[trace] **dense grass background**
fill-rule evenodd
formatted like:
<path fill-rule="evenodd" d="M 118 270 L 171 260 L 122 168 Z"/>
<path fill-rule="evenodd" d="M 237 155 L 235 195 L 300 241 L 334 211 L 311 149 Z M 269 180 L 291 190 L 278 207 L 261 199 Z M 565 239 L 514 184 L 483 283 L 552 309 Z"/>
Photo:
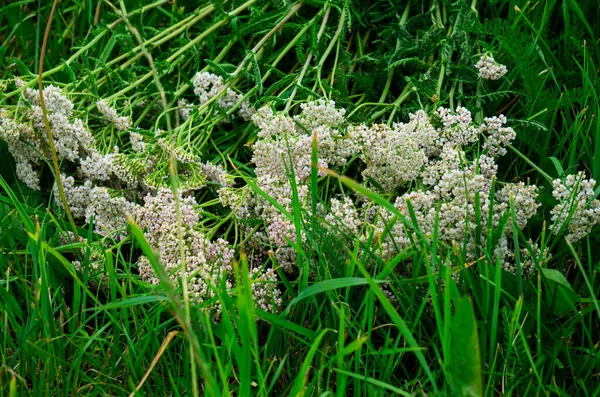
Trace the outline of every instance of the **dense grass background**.
<path fill-rule="evenodd" d="M 509 181 L 530 180 L 541 186 L 542 210 L 526 233 L 542 234 L 555 255 L 546 268 L 538 268 L 528 277 L 506 273 L 486 259 L 471 265 L 456 284 L 448 270 L 433 274 L 426 261 L 442 261 L 437 250 L 424 242 L 392 261 L 365 268 L 373 253 L 358 241 L 349 246 L 315 229 L 309 237 L 315 272 L 309 280 L 281 277 L 285 311 L 277 315 L 256 310 L 242 280 L 236 297 L 218 293 L 224 315 L 216 324 L 198 307 L 187 308 L 167 279 L 155 290 L 142 283 L 133 264 L 140 253 L 150 250 L 133 225 L 131 240 L 101 247 L 108 281 L 100 285 L 90 274 L 76 274 L 69 262 L 81 247 L 89 263 L 98 239 L 87 226 L 78 228 L 87 243 L 62 245 L 57 232 L 71 227 L 51 206 L 48 191 L 54 180 L 48 166 L 42 192 L 33 192 L 15 178 L 12 158 L 0 142 L 0 339 L 0 394 L 5 395 L 392 395 L 600 395 L 600 280 L 597 230 L 575 246 L 547 232 L 544 221 L 553 199 L 545 173 L 553 178 L 581 170 L 600 180 L 599 66 L 600 62 L 600 7 L 597 1 L 323 1 L 212 1 L 59 1 L 44 59 L 44 81 L 59 84 L 69 94 L 101 143 L 108 148 L 117 141 L 91 111 L 97 98 L 109 98 L 142 129 L 154 131 L 180 125 L 176 109 L 179 98 L 194 99 L 189 84 L 195 72 L 206 68 L 224 75 L 259 108 L 263 103 L 294 111 L 298 101 L 327 96 L 346 109 L 351 123 L 404 121 L 412 110 L 462 105 L 472 110 L 476 119 L 504 112 L 518 134 L 512 151 L 501 161 L 500 176 Z M 0 107 L 13 110 L 21 97 L 12 80 L 17 75 L 34 88 L 42 41 L 52 2 L 26 1 L 2 2 L 0 17 Z M 232 158 L 246 173 L 256 129 L 249 123 L 216 124 L 208 117 L 189 132 L 191 137 L 207 131 L 210 139 L 194 141 L 188 149 L 205 160 Z M 484 51 L 493 52 L 498 61 L 508 66 L 509 73 L 503 81 L 480 83 L 472 66 Z M 235 239 L 224 208 L 208 204 L 206 230 Z M 392 272 L 409 260 L 426 270 L 421 278 L 401 278 Z M 389 302 L 378 281 L 391 274 L 396 305 Z M 213 203 L 214 191 L 200 193 L 198 201 Z M 243 252 L 238 253 L 238 267 L 247 266 Z M 386 198 L 363 192 L 385 206 Z M 328 179 L 326 185 L 338 190 L 336 179 Z M 516 245 L 523 244 L 527 236 L 515 236 Z"/>

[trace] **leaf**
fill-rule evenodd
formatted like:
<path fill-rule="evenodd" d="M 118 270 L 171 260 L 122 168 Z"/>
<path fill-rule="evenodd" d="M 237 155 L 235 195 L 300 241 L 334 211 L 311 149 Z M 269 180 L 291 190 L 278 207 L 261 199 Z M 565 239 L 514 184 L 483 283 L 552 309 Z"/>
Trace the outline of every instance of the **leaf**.
<path fill-rule="evenodd" d="M 541 268 L 542 275 L 545 277 L 548 284 L 548 293 L 546 302 L 552 313 L 558 316 L 562 315 L 575 308 L 575 304 L 580 301 L 580 297 L 572 288 L 572 287 L 566 278 L 560 271 L 553 269 Z"/>
<path fill-rule="evenodd" d="M 456 394 L 462 396 L 483 396 L 481 365 L 478 335 L 477 330 L 477 324 L 471 302 L 468 297 L 462 297 L 456 303 L 456 309 L 451 321 L 450 334 L 451 339 L 450 346 L 450 351 L 446 361 L 446 373 L 449 383 Z"/>
<path fill-rule="evenodd" d="M 292 389 L 288 396 L 302 396 L 304 395 L 303 391 L 308 381 L 308 373 L 311 367 L 312 360 L 316 353 L 318 349 L 320 342 L 327 332 L 332 331 L 329 329 L 324 329 L 315 339 L 315 340 L 308 352 L 301 366 Z"/>
<path fill-rule="evenodd" d="M 352 277 L 347 277 L 345 278 L 341 278 L 326 280 L 316 283 L 304 289 L 291 301 L 286 309 L 283 313 L 284 314 L 288 313 L 292 306 L 300 301 L 317 294 L 341 288 L 364 285 L 368 285 L 368 281 L 364 278 Z M 386 281 L 374 280 L 375 283 L 382 283 Z"/>
<path fill-rule="evenodd" d="M 563 175 L 564 174 L 564 170 L 558 159 L 555 157 L 549 157 L 549 158 L 552 162 L 554 165 L 556 170 L 559 177 Z"/>
<path fill-rule="evenodd" d="M 388 390 L 396 394 L 404 396 L 410 396 L 413 395 L 406 392 L 395 386 L 377 379 L 363 375 L 360 375 L 352 372 L 337 368 L 333 368 L 335 371 L 343 374 L 366 382 L 374 385 Z"/>
<path fill-rule="evenodd" d="M 89 311 L 105 310 L 121 308 L 127 308 L 139 305 L 143 305 L 149 303 L 159 302 L 168 300 L 168 298 L 164 296 L 154 295 L 144 295 L 140 296 L 124 299 L 109 303 L 105 305 L 94 307 L 87 309 Z"/>
<path fill-rule="evenodd" d="M 0 176 L 0 186 L 4 189 L 11 201 L 18 213 L 20 217 L 28 232 L 32 233 L 36 230 L 33 222 L 30 218 L 22 204 L 10 187 L 8 185 L 2 176 Z"/>

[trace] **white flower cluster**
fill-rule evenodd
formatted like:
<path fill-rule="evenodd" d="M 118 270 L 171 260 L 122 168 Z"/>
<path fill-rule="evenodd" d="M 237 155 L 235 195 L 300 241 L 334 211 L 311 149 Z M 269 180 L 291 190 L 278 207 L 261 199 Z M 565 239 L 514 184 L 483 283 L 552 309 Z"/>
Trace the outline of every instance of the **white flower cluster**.
<path fill-rule="evenodd" d="M 333 197 L 330 202 L 330 207 L 331 211 L 326 214 L 325 219 L 330 225 L 340 225 L 346 229 L 341 231 L 343 232 L 347 230 L 354 235 L 358 235 L 360 227 L 362 223 L 359 214 L 352 201 L 349 197 L 345 197 L 343 201 L 341 201 Z"/>
<path fill-rule="evenodd" d="M 435 128 L 431 124 L 427 115 L 422 110 L 412 115 L 409 123 L 396 123 L 391 127 L 384 124 L 376 124 L 369 127 L 361 125 L 348 129 L 348 135 L 360 150 L 360 159 L 365 163 L 366 167 L 363 172 L 364 177 L 373 181 L 385 191 L 393 191 L 407 183 L 417 179 L 428 162 L 427 153 L 433 151 L 437 144 L 436 139 L 438 135 Z"/>
<path fill-rule="evenodd" d="M 0 138 L 4 140 L 8 145 L 14 145 L 19 139 L 20 134 L 19 131 L 19 126 L 12 120 L 5 115 L 0 112 Z"/>
<path fill-rule="evenodd" d="M 234 254 L 225 241 L 220 240 L 215 243 L 210 242 L 205 236 L 194 228 L 199 223 L 199 216 L 194 209 L 197 204 L 193 197 L 179 197 L 179 205 L 184 251 L 184 258 L 180 257 L 180 244 L 175 197 L 169 189 L 159 189 L 156 196 L 148 195 L 145 199 L 145 205 L 137 208 L 136 215 L 140 226 L 145 229 L 145 236 L 151 246 L 158 251 L 159 257 L 167 273 L 176 284 L 178 284 L 183 270 L 183 259 L 187 270 L 188 289 L 196 304 L 215 297 L 214 288 L 218 287 L 222 281 L 227 279 L 227 274 L 232 271 L 231 261 Z M 157 285 L 159 281 L 148 259 L 144 255 L 137 261 L 141 278 Z M 226 280 L 228 289 L 233 286 Z"/>
<path fill-rule="evenodd" d="M 254 145 L 253 161 L 257 178 L 257 185 L 285 209 L 291 212 L 294 194 L 290 181 L 293 173 L 296 187 L 297 198 L 302 205 L 306 205 L 309 198 L 309 181 L 311 173 L 311 162 L 313 139 L 315 139 L 318 147 L 318 166 L 341 170 L 356 150 L 340 128 L 344 120 L 344 110 L 336 109 L 333 101 L 320 100 L 301 105 L 302 113 L 293 118 L 285 115 L 275 114 L 271 108 L 262 108 L 253 117 L 253 121 L 259 128 L 258 134 L 259 138 Z M 285 270 L 295 268 L 296 264 L 294 249 L 289 247 L 288 240 L 296 241 L 296 232 L 292 223 L 282 215 L 278 209 L 262 197 L 252 196 L 235 207 L 237 215 L 245 213 L 248 217 L 261 218 L 269 225 L 268 234 L 270 242 L 278 248 L 274 255 Z M 222 201 L 239 203 L 238 196 L 229 191 L 219 192 Z M 325 175 L 323 171 L 319 171 L 320 176 Z"/>
<path fill-rule="evenodd" d="M 253 298 L 255 302 L 256 307 L 268 312 L 275 313 L 279 311 L 282 305 L 281 292 L 277 287 L 277 275 L 274 269 L 270 269 L 255 268 L 250 271 L 250 278 Z"/>
<path fill-rule="evenodd" d="M 0 137 L 7 143 L 9 151 L 15 160 L 17 176 L 33 190 L 39 190 L 40 176 L 41 167 L 44 162 L 51 159 L 48 137 L 42 111 L 38 90 L 26 89 L 23 93 L 24 98 L 31 104 L 31 108 L 19 107 L 25 113 L 16 117 L 26 119 L 27 123 L 21 123 L 4 114 L 0 114 Z M 77 162 L 81 155 L 95 151 L 94 138 L 79 118 L 72 118 L 73 103 L 63 95 L 60 88 L 50 85 L 43 90 L 43 94 L 47 113 L 48 120 L 53 137 L 53 141 L 59 161 L 66 160 Z"/>
<path fill-rule="evenodd" d="M 63 95 L 61 89 L 51 84 L 43 90 L 43 94 L 49 122 L 57 155 L 59 161 L 67 160 L 78 165 L 78 175 L 83 178 L 98 181 L 109 181 L 114 175 L 130 184 L 134 182 L 115 162 L 115 157 L 118 153 L 119 147 L 114 147 L 114 153 L 100 154 L 96 148 L 95 140 L 82 120 L 73 116 L 73 104 L 67 97 Z M 39 91 L 27 88 L 23 93 L 24 98 L 28 100 L 31 106 L 22 116 L 29 122 L 19 123 L 4 114 L 0 114 L 0 138 L 7 142 L 9 151 L 15 159 L 17 176 L 32 189 L 39 190 L 41 168 L 44 162 L 51 160 L 51 156 L 47 132 L 40 103 Z M 108 108 L 103 101 L 97 101 L 98 108 L 120 129 L 129 122 L 125 119 L 117 117 L 113 109 Z M 25 106 L 20 108 L 26 110 Z"/>
<path fill-rule="evenodd" d="M 208 72 L 198 72 L 195 76 L 193 82 L 194 88 L 194 92 L 199 98 L 201 106 L 217 95 L 218 95 L 225 89 L 223 79 L 222 77 Z M 239 116 L 246 121 L 250 120 L 254 111 L 247 100 L 240 102 L 243 100 L 243 96 L 237 93 L 230 88 L 227 88 L 224 94 L 217 99 L 217 105 L 224 109 L 229 110 L 241 102 L 238 112 Z"/>
<path fill-rule="evenodd" d="M 496 62 L 492 56 L 485 54 L 487 55 L 483 55 L 475 65 L 478 71 L 478 74 L 480 78 L 488 80 L 498 80 L 508 72 L 506 66 Z"/>
<path fill-rule="evenodd" d="M 103 100 L 98 100 L 96 103 L 97 108 L 101 114 L 105 117 L 107 121 L 114 124 L 115 128 L 120 131 L 127 130 L 131 124 L 127 117 L 119 117 L 115 109 L 111 107 Z"/>
<path fill-rule="evenodd" d="M 483 146 L 483 150 L 487 150 L 487 154 L 491 156 L 502 156 L 507 153 L 506 148 L 516 137 L 516 132 L 510 127 L 504 127 L 507 121 L 504 115 L 488 118 L 484 118 L 484 124 L 482 124 L 480 128 L 483 133 L 487 133 L 487 139 Z"/>
<path fill-rule="evenodd" d="M 189 119 L 190 115 L 193 105 L 189 105 L 188 101 L 185 99 L 180 99 L 177 104 L 178 104 L 179 109 L 178 111 L 181 118 L 185 121 Z"/>
<path fill-rule="evenodd" d="M 481 173 L 489 177 L 495 174 L 497 168 L 492 158 L 506 154 L 506 148 L 517 135 L 511 127 L 503 127 L 507 120 L 503 115 L 485 119 L 485 123 L 478 127 L 474 125 L 470 112 L 465 107 L 458 107 L 455 113 L 441 106 L 434 114 L 439 120 L 432 120 L 423 110 L 410 115 L 409 123 L 397 123 L 390 126 L 383 124 L 375 124 L 370 127 L 363 125 L 349 127 L 348 134 L 360 152 L 360 159 L 367 165 L 362 174 L 367 180 L 371 180 L 384 191 L 392 193 L 407 184 L 422 178 L 423 182 L 430 185 L 436 184 L 445 169 L 457 167 L 465 157 L 459 148 L 477 142 L 483 135 L 487 138 L 483 147 L 486 153 L 480 160 Z M 441 126 L 436 128 L 433 124 L 437 121 Z"/>
<path fill-rule="evenodd" d="M 86 127 L 81 119 L 77 118 L 71 120 L 73 103 L 64 96 L 61 89 L 52 85 L 48 85 L 43 91 L 48 120 L 53 137 L 54 143 L 59 160 L 65 159 L 76 162 L 80 156 L 80 154 L 94 150 L 95 146 L 94 138 Z M 27 116 L 31 122 L 33 127 L 43 139 L 46 147 L 40 148 L 42 153 L 47 153 L 48 140 L 38 90 L 26 89 L 23 93 L 24 97 L 30 102 L 31 106 Z"/>
<path fill-rule="evenodd" d="M 442 124 L 443 128 L 439 129 L 435 135 L 440 135 L 436 142 L 448 146 L 461 146 L 470 144 L 476 142 L 479 138 L 479 131 L 473 124 L 472 116 L 468 109 L 458 106 L 454 112 L 447 108 L 440 107 L 434 114 L 439 117 Z M 426 126 L 429 131 L 431 127 L 427 126 L 428 117 L 424 114 L 421 114 L 422 122 L 420 123 L 421 127 Z"/>
<path fill-rule="evenodd" d="M 16 164 L 16 173 L 18 178 L 33 190 L 40 190 L 40 168 L 44 158 L 38 148 L 42 146 L 42 142 L 30 126 L 25 124 L 17 124 L 11 119 L 0 114 L 0 137 L 7 143 L 8 149 L 15 160 Z"/>
<path fill-rule="evenodd" d="M 495 193 L 493 203 L 490 197 L 497 169 L 495 158 L 506 153 L 506 146 L 516 137 L 513 129 L 505 126 L 505 116 L 487 118 L 482 125 L 475 125 L 468 109 L 460 107 L 455 111 L 440 107 L 431 118 L 423 110 L 411 115 L 408 123 L 349 126 L 344 133 L 344 111 L 335 109 L 335 103 L 322 100 L 302 105 L 302 113 L 293 118 L 266 108 L 260 109 L 252 119 L 259 129 L 253 157 L 258 186 L 285 209 L 292 212 L 291 170 L 294 175 L 298 199 L 304 208 L 310 208 L 309 185 L 312 143 L 315 138 L 318 146 L 318 165 L 342 171 L 350 157 L 362 159 L 363 175 L 368 183 L 392 197 L 398 193 L 394 205 L 408 223 L 394 217 L 393 213 L 366 202 L 358 206 L 348 197 L 331 199 L 329 212 L 323 215 L 326 223 L 341 232 L 357 236 L 365 241 L 372 232 L 379 237 L 380 254 L 387 259 L 413 244 L 416 237 L 413 226 L 426 238 L 431 238 L 436 231 L 441 246 L 448 246 L 467 240 L 467 257 L 473 260 L 476 252 L 486 246 L 488 230 L 502 227 L 503 221 L 514 213 L 516 224 L 522 230 L 539 207 L 536 186 L 519 183 L 507 183 Z M 295 250 L 288 244 L 296 240 L 295 225 L 262 197 L 229 189 L 219 192 L 224 205 L 231 205 L 238 216 L 263 219 L 266 224 L 266 239 L 275 248 L 274 257 L 286 272 L 296 265 Z M 511 269 L 510 227 L 495 237 L 495 255 L 506 269 Z M 483 139 L 484 152 L 473 159 L 471 147 Z"/>
<path fill-rule="evenodd" d="M 143 136 L 137 132 L 131 131 L 130 134 L 130 141 L 132 150 L 136 153 L 141 154 L 139 153 L 144 153 L 146 149 L 146 145 L 144 141 Z"/>
<path fill-rule="evenodd" d="M 316 101 L 300 104 L 301 112 L 299 115 L 294 116 L 295 120 L 309 131 L 322 126 L 334 127 L 342 125 L 345 121 L 344 117 L 346 112 L 345 109 L 336 109 L 335 102 L 331 100 L 327 101 L 322 99 Z"/>
<path fill-rule="evenodd" d="M 79 171 L 83 178 L 101 181 L 108 181 L 115 172 L 115 166 L 114 161 L 116 153 L 111 153 L 106 155 L 102 155 L 94 150 L 88 157 L 81 159 Z"/>
<path fill-rule="evenodd" d="M 433 129 L 425 114 L 412 117 L 409 125 L 420 118 L 418 126 L 407 128 L 411 136 L 419 136 L 419 131 L 426 137 L 420 145 L 425 160 L 411 163 L 412 169 L 411 179 L 403 179 L 407 174 L 404 170 L 401 175 L 395 170 L 388 170 L 400 183 L 420 181 L 431 188 L 425 191 L 420 189 L 407 192 L 395 199 L 395 208 L 412 224 L 412 215 L 416 220 L 416 225 L 423 236 L 432 236 L 437 222 L 438 240 L 451 246 L 454 242 L 469 241 L 467 256 L 473 259 L 477 241 L 484 246 L 487 237 L 488 219 L 492 219 L 491 229 L 498 228 L 503 215 L 511 213 L 510 200 L 514 202 L 516 222 L 519 228 L 524 228 L 528 221 L 535 213 L 540 204 L 536 201 L 537 195 L 536 186 L 526 186 L 522 183 L 507 184 L 497 192 L 493 204 L 490 199 L 491 188 L 497 171 L 494 157 L 507 153 L 505 148 L 515 136 L 513 129 L 502 127 L 506 120 L 503 116 L 486 119 L 484 124 L 478 127 L 473 124 L 470 112 L 464 108 L 458 108 L 455 113 L 441 107 L 435 114 L 443 126 Z M 376 232 L 384 237 L 381 243 L 382 257 L 390 257 L 412 244 L 416 237 L 410 228 L 406 230 L 404 223 L 398 220 L 390 227 L 389 223 L 393 218 L 391 212 L 383 211 L 376 225 Z M 497 241 L 496 254 L 505 268 L 510 268 L 507 229 Z M 484 154 L 470 161 L 462 147 L 479 141 L 480 136 L 487 134 Z M 396 186 L 381 180 L 382 173 L 373 173 L 373 180 L 388 188 L 383 190 L 392 194 Z M 406 160 L 395 160 L 394 166 L 399 167 L 398 163 Z M 411 169 L 405 163 L 403 169 Z M 409 208 L 409 201 L 413 212 Z"/>
<path fill-rule="evenodd" d="M 145 230 L 145 236 L 151 246 L 158 251 L 159 257 L 167 273 L 177 286 L 180 282 L 183 266 L 185 260 L 186 276 L 190 295 L 197 304 L 216 298 L 215 290 L 224 284 L 228 291 L 233 289 L 233 271 L 232 262 L 235 252 L 223 238 L 213 243 L 195 228 L 199 221 L 199 216 L 194 208 L 197 204 L 193 197 L 179 197 L 179 204 L 181 231 L 177 227 L 177 212 L 175 198 L 170 189 L 159 189 L 155 196 L 149 194 L 145 199 L 145 205 L 136 208 L 136 216 L 139 223 Z M 281 305 L 280 293 L 275 284 L 276 278 L 275 273 L 269 270 L 263 271 L 255 268 L 251 273 L 253 292 L 257 305 L 265 310 L 276 311 Z M 137 262 L 141 278 L 156 285 L 159 281 L 148 259 L 143 255 Z M 220 305 L 216 303 L 210 306 L 215 318 L 220 316 Z M 184 248 L 183 259 L 180 253 L 180 243 Z M 183 242 L 179 237 L 181 232 Z"/>
<path fill-rule="evenodd" d="M 490 198 L 492 181 L 484 176 L 474 171 L 472 166 L 465 169 L 448 169 L 435 186 L 426 191 L 418 190 L 405 193 L 396 199 L 394 206 L 407 221 L 407 225 L 401 220 L 395 219 L 390 211 L 382 210 L 375 224 L 376 235 L 384 236 L 381 240 L 381 253 L 383 258 L 390 258 L 411 245 L 418 238 L 412 228 L 417 228 L 422 236 L 429 238 L 437 233 L 438 243 L 449 246 L 467 240 L 467 259 L 474 260 L 475 250 L 485 246 L 488 228 L 498 230 L 501 226 L 501 220 L 506 216 L 511 216 L 511 199 L 515 209 L 515 222 L 521 230 L 536 212 L 540 204 L 535 200 L 537 196 L 536 187 L 531 185 L 527 186 L 522 183 L 507 184 L 497 192 L 493 203 Z M 511 229 L 507 227 L 500 236 L 495 253 L 506 270 L 510 269 L 508 239 Z M 488 225 L 488 218 L 492 223 Z"/>
<path fill-rule="evenodd" d="M 525 247 L 521 248 L 520 252 L 521 254 L 521 260 L 522 272 L 525 274 L 531 273 L 537 264 L 542 267 L 545 267 L 552 258 L 552 255 L 550 251 L 550 247 L 545 247 L 543 251 L 538 244 L 529 239 L 528 242 L 531 248 L 531 251 Z M 516 272 L 516 269 L 513 269 L 513 272 Z"/>
<path fill-rule="evenodd" d="M 123 197 L 113 197 L 110 191 L 105 187 L 94 186 L 90 180 L 86 180 L 83 185 L 77 186 L 73 177 L 60 174 L 65 195 L 70 209 L 74 217 L 79 218 L 84 218 L 87 223 L 94 222 L 94 231 L 100 235 L 105 236 L 109 236 L 116 240 L 125 237 L 126 227 L 127 229 L 126 215 L 134 213 L 135 205 L 129 202 Z M 56 183 L 53 190 L 56 204 L 62 206 L 58 190 Z"/>
<path fill-rule="evenodd" d="M 596 182 L 592 179 L 586 179 L 583 172 L 580 172 L 576 175 L 568 175 L 565 181 L 558 179 L 553 181 L 553 190 L 552 194 L 559 203 L 551 210 L 552 218 L 552 229 L 556 235 L 566 225 L 568 231 L 567 238 L 573 242 L 575 242 L 586 236 L 596 224 L 600 222 L 600 200 L 595 199 L 594 187 Z"/>
<path fill-rule="evenodd" d="M 212 182 L 216 183 L 222 186 L 231 186 L 233 182 L 229 180 L 228 175 L 226 171 L 223 166 L 214 164 L 209 162 L 202 164 L 202 170 L 207 179 Z"/>

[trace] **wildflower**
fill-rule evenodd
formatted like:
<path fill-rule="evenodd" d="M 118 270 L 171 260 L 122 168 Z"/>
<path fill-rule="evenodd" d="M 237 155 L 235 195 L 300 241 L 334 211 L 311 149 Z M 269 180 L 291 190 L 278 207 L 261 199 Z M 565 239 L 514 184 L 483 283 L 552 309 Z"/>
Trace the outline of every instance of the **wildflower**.
<path fill-rule="evenodd" d="M 277 276 L 274 269 L 269 269 L 255 268 L 250 271 L 250 278 L 253 298 L 255 302 L 256 307 L 268 312 L 275 313 L 280 310 L 282 305 L 281 292 L 277 287 Z"/>
<path fill-rule="evenodd" d="M 183 98 L 179 100 L 177 104 L 178 104 L 179 109 L 178 109 L 180 117 L 185 121 L 189 119 L 190 115 L 193 105 L 190 106 L 188 101 L 187 100 Z"/>
<path fill-rule="evenodd" d="M 237 93 L 230 88 L 225 88 L 224 82 L 222 77 L 208 72 L 197 72 L 193 80 L 194 92 L 198 97 L 200 102 L 200 106 L 202 106 L 225 89 L 225 93 L 217 99 L 218 106 L 225 110 L 229 110 L 241 102 L 240 107 L 238 110 L 238 115 L 246 121 L 250 120 L 251 117 L 254 112 L 247 100 L 243 101 L 243 96 Z"/>
<path fill-rule="evenodd" d="M 130 141 L 132 150 L 136 153 L 144 153 L 146 148 L 146 145 L 143 138 L 143 135 L 133 131 L 131 131 L 130 134 Z"/>
<path fill-rule="evenodd" d="M 322 126 L 333 128 L 338 127 L 345 121 L 344 116 L 346 112 L 345 109 L 336 109 L 334 100 L 326 101 L 320 98 L 319 100 L 301 104 L 300 107 L 302 111 L 299 115 L 294 116 L 294 120 L 303 125 L 310 131 L 315 128 Z"/>
<path fill-rule="evenodd" d="M 488 118 L 484 118 L 484 124 L 480 125 L 480 130 L 488 136 L 482 148 L 487 151 L 487 156 L 504 156 L 507 152 L 506 148 L 516 137 L 516 132 L 510 127 L 504 127 L 507 121 L 504 115 Z"/>
<path fill-rule="evenodd" d="M 488 80 L 498 80 L 508 72 L 506 66 L 496 62 L 492 56 L 488 55 L 483 55 L 475 65 L 478 71 L 478 74 L 480 78 Z"/>
<path fill-rule="evenodd" d="M 440 142 L 446 145 L 457 145 L 461 146 L 476 142 L 479 137 L 479 130 L 472 125 L 472 119 L 470 111 L 463 107 L 458 106 L 455 113 L 449 109 L 441 107 L 434 113 L 440 118 L 443 125 L 443 129 L 438 130 L 440 137 Z"/>
<path fill-rule="evenodd" d="M 596 224 L 600 222 L 600 200 L 595 199 L 594 187 L 596 183 L 594 179 L 586 179 L 583 172 L 580 172 L 576 175 L 567 175 L 565 182 L 560 179 L 555 179 L 552 183 L 554 188 L 552 193 L 558 204 L 551 210 L 552 218 L 552 230 L 556 235 L 565 225 L 568 232 L 566 237 L 573 242 L 575 242 L 586 236 Z"/>
<path fill-rule="evenodd" d="M 0 138 L 5 141 L 9 145 L 14 145 L 18 141 L 20 136 L 19 131 L 18 125 L 12 120 L 10 118 L 6 117 L 2 114 L 0 114 Z"/>
<path fill-rule="evenodd" d="M 539 264 L 540 267 L 545 267 L 552 258 L 552 254 L 550 251 L 550 247 L 545 247 L 543 251 L 538 244 L 529 239 L 527 243 L 531 247 L 531 251 L 525 247 L 521 248 L 520 252 L 521 254 L 521 265 L 523 274 L 528 274 L 532 272 L 536 264 Z M 516 269 L 511 269 L 509 270 L 516 273 Z"/>
<path fill-rule="evenodd" d="M 192 298 L 198 303 L 215 297 L 213 288 L 220 285 L 223 280 L 230 290 L 233 285 L 227 280 L 227 276 L 232 270 L 231 262 L 234 254 L 228 243 L 221 239 L 213 243 L 194 227 L 199 223 L 199 216 L 193 208 L 197 203 L 193 197 L 179 197 L 179 223 L 175 197 L 169 189 L 158 189 L 156 196 L 148 195 L 145 199 L 145 204 L 136 209 L 136 216 L 139 223 L 145 230 L 145 236 L 151 246 L 158 251 L 160 259 L 170 277 L 177 284 L 183 268 L 183 260 L 187 271 L 188 289 Z M 141 278 L 156 285 L 159 281 L 146 257 L 141 257 L 138 262 Z M 180 251 L 180 243 L 184 248 L 183 257 Z"/>
<path fill-rule="evenodd" d="M 96 186 L 90 180 L 86 180 L 83 185 L 76 186 L 74 178 L 71 176 L 67 177 L 61 173 L 61 178 L 64 192 L 67 202 L 74 217 L 79 218 L 84 218 L 86 223 L 94 222 L 94 231 L 100 235 L 105 236 L 110 235 L 119 239 L 125 236 L 124 232 L 127 228 L 126 215 L 134 212 L 135 206 L 133 203 L 129 202 L 123 197 L 113 197 L 110 191 L 106 187 Z M 56 203 L 62 207 L 57 185 L 55 184 L 53 190 Z"/>
<path fill-rule="evenodd" d="M 202 170 L 204 174 L 209 180 L 222 186 L 231 186 L 231 182 L 228 181 L 227 177 L 227 173 L 225 169 L 220 165 L 216 165 L 209 162 L 202 164 Z"/>
<path fill-rule="evenodd" d="M 94 151 L 87 157 L 81 160 L 79 169 L 80 173 L 83 178 L 101 181 L 107 181 L 114 173 L 114 163 L 115 153 L 111 153 L 106 155 L 102 155 L 96 151 Z"/>
<path fill-rule="evenodd" d="M 119 117 L 117 114 L 116 110 L 108 106 L 104 100 L 100 100 L 96 102 L 97 108 L 100 112 L 106 119 L 108 121 L 114 124 L 115 128 L 120 131 L 127 130 L 131 124 L 129 120 L 125 116 Z"/>
<path fill-rule="evenodd" d="M 354 235 L 358 234 L 361 221 L 357 210 L 349 197 L 345 197 L 343 202 L 332 197 L 330 204 L 332 211 L 325 216 L 325 220 L 329 223 L 334 225 L 337 224 L 341 225 L 345 230 L 349 230 Z"/>

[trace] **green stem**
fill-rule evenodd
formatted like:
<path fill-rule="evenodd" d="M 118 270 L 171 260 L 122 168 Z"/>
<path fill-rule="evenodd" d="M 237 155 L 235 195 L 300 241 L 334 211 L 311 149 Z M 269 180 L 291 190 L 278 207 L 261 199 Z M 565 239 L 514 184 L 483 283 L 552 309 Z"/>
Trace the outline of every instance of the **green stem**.
<path fill-rule="evenodd" d="M 288 112 L 292 105 L 295 96 L 297 92 L 298 86 L 302 86 L 302 81 L 310 64 L 313 55 L 311 51 L 309 53 L 298 78 L 297 83 L 294 88 L 291 94 L 286 103 L 286 108 L 285 106 L 284 112 Z M 322 21 L 321 26 L 317 35 L 317 42 L 319 41 L 325 29 L 329 16 L 331 8 L 328 6 Z"/>
<path fill-rule="evenodd" d="M 297 3 L 292 6 L 290 12 L 287 13 L 284 18 L 263 37 L 252 49 L 252 53 L 257 54 L 261 50 L 264 45 L 276 32 L 280 30 L 283 25 L 298 12 L 302 5 L 302 3 Z M 250 54 L 244 58 L 244 59 L 238 66 L 232 76 L 238 76 L 241 71 L 245 65 L 252 55 Z"/>
<path fill-rule="evenodd" d="M 64 192 L 61 178 L 56 149 L 54 143 L 53 136 L 47 114 L 43 92 L 43 65 L 48 38 L 51 24 L 58 1 L 59 0 L 54 0 L 49 17 L 45 32 L 41 50 L 39 64 L 38 81 L 40 101 L 40 105 L 42 112 L 45 127 L 52 157 L 52 161 L 57 185 L 61 201 L 70 223 L 75 237 L 75 241 L 79 240 L 78 232 Z"/>
<path fill-rule="evenodd" d="M 249 0 L 230 13 L 229 16 L 219 21 L 206 30 L 179 50 L 166 59 L 166 61 L 174 66 L 178 64 L 181 60 L 179 57 L 194 45 L 198 43 L 229 21 L 230 16 L 234 16 L 241 12 L 259 0 Z M 148 79 L 152 77 L 153 73 L 152 71 L 143 76 L 134 83 L 128 86 L 107 98 L 105 99 L 108 100 L 113 99 L 123 95 L 139 86 Z"/>
<path fill-rule="evenodd" d="M 553 179 L 550 175 L 546 173 L 539 167 L 513 146 L 508 144 L 508 148 L 512 150 L 520 157 L 531 166 L 538 172 L 551 184 L 553 180 Z"/>
<path fill-rule="evenodd" d="M 90 72 L 90 75 L 95 75 L 109 67 L 127 58 L 127 61 L 120 65 L 119 68 L 123 70 L 135 63 L 139 59 L 144 55 L 141 51 L 142 45 L 144 45 L 148 48 L 153 49 L 161 45 L 175 37 L 190 27 L 197 23 L 213 11 L 214 11 L 214 7 L 208 6 L 200 12 L 200 14 L 196 16 L 192 15 L 162 31 L 158 34 L 132 49 L 126 53 L 119 56 L 102 66 L 97 68 Z M 96 83 L 96 85 L 101 86 L 107 81 L 107 77 L 101 77 Z M 134 56 L 133 54 L 137 52 Z"/>
<path fill-rule="evenodd" d="M 148 51 L 143 43 L 142 38 L 138 31 L 130 22 L 127 16 L 127 11 L 123 0 L 120 0 L 120 4 L 122 15 L 122 17 L 131 33 L 132 33 L 138 42 L 144 55 L 147 59 L 151 69 L 154 81 L 162 101 L 162 106 L 164 110 L 166 119 L 167 130 L 171 131 L 171 123 L 170 116 L 167 110 L 167 105 L 168 105 L 165 92 L 163 87 L 157 70 L 154 63 L 152 55 Z"/>

